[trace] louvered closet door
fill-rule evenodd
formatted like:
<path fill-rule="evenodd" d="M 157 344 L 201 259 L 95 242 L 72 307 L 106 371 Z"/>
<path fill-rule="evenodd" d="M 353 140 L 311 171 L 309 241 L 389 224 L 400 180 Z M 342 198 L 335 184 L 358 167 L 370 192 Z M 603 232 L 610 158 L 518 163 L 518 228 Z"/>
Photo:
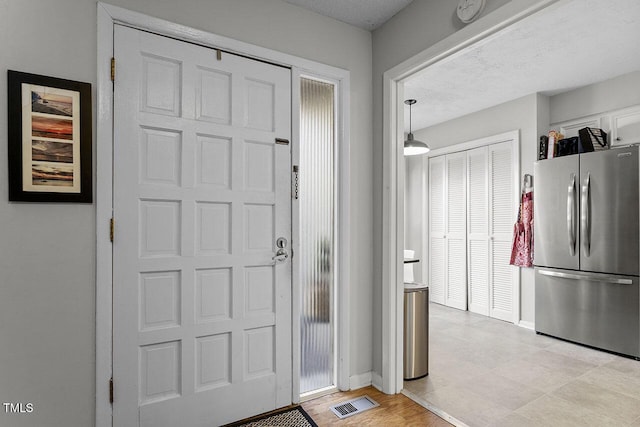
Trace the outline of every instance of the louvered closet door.
<path fill-rule="evenodd" d="M 468 278 L 468 307 L 469 311 L 489 316 L 489 237 L 488 204 L 489 200 L 488 165 L 488 147 L 481 147 L 468 151 L 467 160 L 467 185 L 468 193 L 467 200 L 468 206 L 467 225 L 468 229 L 467 242 L 468 264 L 467 274 Z"/>
<path fill-rule="evenodd" d="M 512 144 L 511 141 L 488 146 L 489 166 L 489 208 L 490 239 L 489 244 L 490 264 L 490 316 L 496 318 L 507 321 L 514 321 L 514 267 L 509 265 L 513 226 L 517 207 L 514 203 Z"/>
<path fill-rule="evenodd" d="M 467 309 L 466 251 L 466 162 L 467 154 L 464 152 L 446 155 L 446 230 L 445 234 L 446 244 L 446 256 L 445 305 L 463 310 Z"/>
<path fill-rule="evenodd" d="M 430 208 L 429 223 L 430 236 L 429 249 L 429 276 L 430 300 L 443 305 L 445 301 L 445 216 L 445 156 L 429 158 L 429 204 Z"/>

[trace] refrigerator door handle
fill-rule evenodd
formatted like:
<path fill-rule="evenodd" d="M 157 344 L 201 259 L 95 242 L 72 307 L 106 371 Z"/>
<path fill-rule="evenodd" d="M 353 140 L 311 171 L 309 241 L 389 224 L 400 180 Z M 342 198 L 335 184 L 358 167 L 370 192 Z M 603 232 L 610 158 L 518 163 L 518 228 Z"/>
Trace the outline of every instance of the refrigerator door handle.
<path fill-rule="evenodd" d="M 588 173 L 583 185 L 582 184 L 581 205 L 581 238 L 583 250 L 585 256 L 590 256 L 590 237 L 591 232 L 590 203 L 590 173 Z"/>
<path fill-rule="evenodd" d="M 576 237 L 575 222 L 575 198 L 576 194 L 575 175 L 576 174 L 572 173 L 570 182 L 568 187 L 567 200 L 567 228 L 568 234 L 569 252 L 571 256 L 575 256 Z"/>
<path fill-rule="evenodd" d="M 623 279 L 615 277 L 607 276 L 596 276 L 576 274 L 544 270 L 539 270 L 540 274 L 545 276 L 576 280 L 586 280 L 607 283 L 625 285 L 632 285 L 634 280 L 628 279 Z"/>

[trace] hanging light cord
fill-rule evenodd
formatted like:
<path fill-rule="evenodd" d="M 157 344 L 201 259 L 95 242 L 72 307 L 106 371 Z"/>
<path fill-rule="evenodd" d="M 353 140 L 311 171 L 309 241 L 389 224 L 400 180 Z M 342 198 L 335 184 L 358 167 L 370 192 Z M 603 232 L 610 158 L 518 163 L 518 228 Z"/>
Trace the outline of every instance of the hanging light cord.
<path fill-rule="evenodd" d="M 410 105 L 410 132 L 408 133 L 412 133 L 412 105 Z"/>

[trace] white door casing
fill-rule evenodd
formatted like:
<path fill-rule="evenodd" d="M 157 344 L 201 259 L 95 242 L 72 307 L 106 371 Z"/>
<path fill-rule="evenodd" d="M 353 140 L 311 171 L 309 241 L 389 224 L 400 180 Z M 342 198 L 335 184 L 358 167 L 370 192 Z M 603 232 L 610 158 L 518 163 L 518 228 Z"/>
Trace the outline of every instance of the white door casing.
<path fill-rule="evenodd" d="M 113 262 L 114 315 L 113 374 L 117 392 L 113 412 L 113 425 L 219 425 L 291 403 L 291 259 L 274 263 L 277 237 L 291 241 L 290 146 L 275 144 L 275 138 L 291 139 L 291 77 L 288 69 L 224 53 L 219 61 L 215 50 L 116 25 L 114 45 L 118 73 L 115 85 L 114 130 L 114 215 L 117 230 Z"/>

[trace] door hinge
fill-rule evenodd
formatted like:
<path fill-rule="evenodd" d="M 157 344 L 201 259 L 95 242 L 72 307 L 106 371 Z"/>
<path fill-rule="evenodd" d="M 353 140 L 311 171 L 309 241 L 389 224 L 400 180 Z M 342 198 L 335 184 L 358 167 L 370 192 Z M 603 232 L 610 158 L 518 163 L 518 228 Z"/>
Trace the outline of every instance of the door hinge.
<path fill-rule="evenodd" d="M 115 222 L 114 218 L 110 218 L 109 226 L 110 230 L 110 241 L 113 242 L 114 240 L 114 234 Z"/>
<path fill-rule="evenodd" d="M 111 60 L 111 71 L 110 69 L 111 75 L 111 81 L 115 81 L 115 72 L 116 62 L 114 57 L 112 57 Z"/>
<path fill-rule="evenodd" d="M 109 400 L 111 404 L 114 402 L 114 387 L 113 378 L 110 378 L 109 383 Z"/>
<path fill-rule="evenodd" d="M 217 49 L 216 52 L 216 57 L 218 61 L 222 60 L 222 51 L 219 49 Z"/>

